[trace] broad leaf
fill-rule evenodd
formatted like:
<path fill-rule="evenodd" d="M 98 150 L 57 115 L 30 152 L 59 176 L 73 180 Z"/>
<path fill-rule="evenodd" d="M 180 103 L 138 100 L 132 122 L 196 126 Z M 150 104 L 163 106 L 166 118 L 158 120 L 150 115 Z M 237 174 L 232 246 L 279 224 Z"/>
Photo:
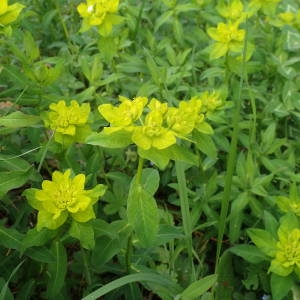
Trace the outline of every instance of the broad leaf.
<path fill-rule="evenodd" d="M 67 270 L 67 256 L 66 251 L 63 245 L 58 241 L 56 241 L 53 245 L 51 250 L 55 258 L 55 263 L 49 263 L 48 265 L 48 269 L 50 277 L 48 282 L 47 293 L 48 298 L 53 298 L 58 294 L 65 283 L 65 278 Z"/>
<path fill-rule="evenodd" d="M 157 205 L 155 199 L 140 184 L 132 184 L 129 193 L 127 207 L 127 215 L 129 223 L 132 225 L 138 238 L 143 246 L 147 247 L 152 245 L 157 235 L 159 222 L 159 217 Z"/>
<path fill-rule="evenodd" d="M 92 225 L 87 223 L 81 223 L 74 221 L 73 221 L 69 230 L 69 234 L 73 237 L 79 240 L 83 248 L 89 249 L 93 249 L 95 245 L 94 231 Z"/>
<path fill-rule="evenodd" d="M 182 292 L 181 297 L 182 300 L 188 300 L 199 299 L 199 295 L 200 296 L 203 294 L 216 283 L 217 277 L 216 273 L 205 277 L 195 282 L 194 282 L 190 285 Z"/>
<path fill-rule="evenodd" d="M 2 126 L 10 128 L 13 128 L 30 127 L 34 125 L 35 125 L 41 121 L 41 118 L 38 116 L 32 115 L 28 115 L 23 113 L 19 111 L 15 112 L 14 112 L 6 116 L 0 118 L 0 127 L 2 124 Z"/>
<path fill-rule="evenodd" d="M 284 277 L 272 273 L 271 278 L 271 286 L 272 296 L 274 300 L 280 300 L 285 298 L 285 297 L 291 289 L 293 285 L 293 281 L 292 276 L 288 276 Z"/>
<path fill-rule="evenodd" d="M 14 229 L 4 228 L 6 227 L 1 226 L 0 229 L 0 245 L 5 246 L 3 247 L 15 249 L 19 251 L 22 247 L 22 240 L 24 236 L 24 235 Z"/>
<path fill-rule="evenodd" d="M 254 264 L 259 263 L 265 260 L 266 260 L 270 259 L 264 254 L 256 247 L 252 245 L 237 245 L 227 250 L 230 251 L 232 253 L 241 257 L 245 260 L 249 262 Z"/>
<path fill-rule="evenodd" d="M 247 232 L 254 244 L 265 254 L 269 256 L 274 256 L 276 252 L 276 244 L 277 242 L 271 234 L 271 233 L 261 229 L 260 229 L 251 228 L 247 230 Z"/>
<path fill-rule="evenodd" d="M 18 188 L 25 184 L 30 177 L 32 175 L 30 174 L 32 169 L 31 168 L 24 171 L 10 171 L 0 172 L 0 196 L 6 194 L 9 190 L 13 189 Z"/>
<path fill-rule="evenodd" d="M 124 130 L 120 130 L 108 134 L 102 133 L 104 132 L 97 133 L 93 133 L 89 136 L 87 137 L 86 142 L 88 144 L 95 145 L 107 148 L 122 148 L 126 147 L 130 144 L 132 143 L 131 140 L 131 132 L 129 132 Z"/>

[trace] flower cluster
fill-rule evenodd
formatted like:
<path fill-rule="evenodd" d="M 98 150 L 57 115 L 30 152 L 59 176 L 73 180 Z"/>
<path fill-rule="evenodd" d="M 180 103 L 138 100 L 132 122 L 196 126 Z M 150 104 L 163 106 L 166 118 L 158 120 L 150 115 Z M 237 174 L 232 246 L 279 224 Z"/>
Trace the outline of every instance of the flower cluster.
<path fill-rule="evenodd" d="M 122 19 L 119 15 L 115 14 L 117 13 L 119 4 L 119 0 L 87 0 L 86 3 L 80 3 L 77 8 L 80 15 L 83 19 L 81 28 L 80 32 L 84 32 L 90 29 L 91 27 L 95 26 L 98 28 L 99 32 L 102 36 L 106 36 L 110 34 L 112 30 L 112 25 L 120 23 Z"/>
<path fill-rule="evenodd" d="M 31 206 L 39 211 L 38 216 L 37 229 L 39 230 L 44 227 L 51 229 L 55 229 L 61 226 L 67 219 L 69 215 L 77 222 L 86 222 L 96 217 L 92 206 L 97 202 L 98 198 L 104 194 L 106 189 L 104 185 L 99 184 L 91 190 L 84 190 L 85 178 L 85 174 L 80 174 L 71 179 L 71 170 L 68 170 L 63 173 L 56 171 L 52 174 L 52 181 L 44 180 L 42 184 L 42 189 L 26 189 L 25 194 Z"/>
<path fill-rule="evenodd" d="M 260 10 L 265 14 L 268 15 L 274 14 L 276 10 L 278 3 L 282 0 L 251 0 L 249 6 L 249 15 L 251 15 L 255 13 Z"/>
<path fill-rule="evenodd" d="M 300 228 L 284 228 L 282 224 L 278 231 L 278 241 L 276 245 L 276 251 L 275 256 L 270 265 L 269 271 L 281 276 L 287 276 L 293 272 L 295 272 L 300 279 Z"/>
<path fill-rule="evenodd" d="M 103 133 L 108 135 L 121 130 L 131 133 L 131 142 L 135 144 L 143 150 L 148 150 L 152 148 L 159 149 L 164 149 L 176 143 L 176 137 L 180 138 L 187 139 L 194 129 L 200 131 L 204 128 L 210 127 L 205 121 L 205 114 L 221 105 L 218 93 L 205 93 L 197 97 L 194 97 L 188 101 L 181 101 L 178 107 L 169 107 L 167 103 L 163 103 L 153 97 L 149 103 L 147 97 L 135 97 L 132 101 L 124 97 L 119 98 L 121 104 L 116 107 L 111 104 L 103 104 L 98 107 L 100 114 L 110 123 L 110 127 L 104 128 Z"/>
<path fill-rule="evenodd" d="M 291 212 L 300 217 L 300 198 L 298 197 L 290 197 L 280 196 L 278 197 L 277 198 L 276 203 L 281 211 L 285 213 L 290 212 Z"/>
<path fill-rule="evenodd" d="M 3 33 L 10 34 L 11 32 L 11 28 L 9 25 L 17 19 L 24 6 L 18 2 L 11 5 L 8 5 L 8 1 L 6 0 L 1 0 L 0 3 L 0 32 L 5 32 Z"/>
<path fill-rule="evenodd" d="M 283 12 L 278 14 L 275 19 L 271 20 L 272 25 L 279 27 L 281 27 L 285 25 L 288 25 L 297 29 L 300 30 L 300 10 L 296 10 L 298 11 L 289 11 Z"/>
<path fill-rule="evenodd" d="M 241 54 L 244 46 L 245 30 L 239 28 L 240 23 L 246 18 L 246 14 L 244 11 L 244 6 L 240 0 L 235 0 L 227 5 L 222 3 L 217 6 L 217 11 L 222 17 L 226 19 L 226 23 L 222 22 L 218 24 L 216 28 L 214 27 L 209 27 L 207 31 L 208 34 L 215 42 L 212 47 L 210 54 L 210 59 L 216 59 L 224 56 L 228 54 Z"/>
<path fill-rule="evenodd" d="M 210 48 L 210 59 L 217 59 L 228 55 L 236 57 L 237 61 L 241 60 L 244 47 L 246 32 L 245 30 L 240 28 L 240 25 L 248 18 L 255 14 L 258 10 L 262 9 L 264 11 L 266 10 L 265 6 L 267 1 L 270 5 L 269 9 L 273 9 L 273 3 L 275 8 L 279 0 L 269 0 L 265 1 L 257 0 L 253 0 L 245 7 L 241 1 L 242 0 L 234 0 L 226 4 L 224 2 L 220 2 L 216 8 L 218 12 L 226 21 L 217 24 L 217 27 L 209 27 L 207 30 L 208 35 L 215 41 Z M 254 45 L 248 41 L 247 44 L 245 56 L 246 60 L 250 59 L 254 50 Z"/>
<path fill-rule="evenodd" d="M 44 117 L 45 126 L 49 128 L 55 132 L 54 137 L 55 141 L 67 146 L 74 142 L 83 142 L 85 138 L 91 131 L 90 127 L 87 123 L 90 112 L 90 108 L 89 104 L 85 103 L 80 106 L 74 99 L 68 107 L 65 102 L 62 100 L 57 103 L 53 103 L 49 106 L 50 112 L 46 113 Z"/>

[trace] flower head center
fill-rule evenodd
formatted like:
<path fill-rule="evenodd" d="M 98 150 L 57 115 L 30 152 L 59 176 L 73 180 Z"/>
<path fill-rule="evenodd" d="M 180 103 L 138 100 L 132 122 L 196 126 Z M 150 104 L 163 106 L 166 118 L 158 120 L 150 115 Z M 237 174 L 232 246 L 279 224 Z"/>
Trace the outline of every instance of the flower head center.
<path fill-rule="evenodd" d="M 77 199 L 78 192 L 72 188 L 70 184 L 65 184 L 67 185 L 61 185 L 57 191 L 56 194 L 56 198 L 55 202 L 56 206 L 60 209 L 67 209 L 67 207 L 72 205 L 72 204 L 76 203 Z"/>

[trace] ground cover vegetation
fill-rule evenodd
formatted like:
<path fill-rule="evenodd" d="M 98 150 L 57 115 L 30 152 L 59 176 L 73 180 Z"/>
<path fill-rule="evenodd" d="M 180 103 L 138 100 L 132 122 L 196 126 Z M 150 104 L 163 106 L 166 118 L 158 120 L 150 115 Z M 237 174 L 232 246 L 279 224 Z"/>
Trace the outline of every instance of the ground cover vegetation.
<path fill-rule="evenodd" d="M 300 6 L 297 0 L 164 0 L 160 1 L 132 0 L 1 0 L 0 5 L 0 289 L 0 299 L 164 299 L 223 299 L 262 299 L 267 300 L 300 299 L 300 217 L 299 170 L 300 158 L 299 129 L 300 107 Z"/>

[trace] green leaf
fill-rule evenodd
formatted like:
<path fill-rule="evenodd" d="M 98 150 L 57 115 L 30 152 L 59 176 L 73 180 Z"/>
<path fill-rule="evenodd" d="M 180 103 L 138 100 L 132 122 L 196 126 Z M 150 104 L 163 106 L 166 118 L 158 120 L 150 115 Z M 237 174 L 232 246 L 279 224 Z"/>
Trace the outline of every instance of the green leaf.
<path fill-rule="evenodd" d="M 114 256 L 118 253 L 120 252 L 121 247 L 119 239 L 115 238 L 111 238 L 107 236 L 103 236 L 99 238 L 97 238 L 95 246 L 92 253 L 91 262 L 94 267 L 95 268 L 100 271 L 103 269 L 103 265 L 107 262 Z"/>
<path fill-rule="evenodd" d="M 132 143 L 131 140 L 131 132 L 129 132 L 124 130 L 120 130 L 109 134 L 106 134 L 102 132 L 98 133 L 93 133 L 87 137 L 86 142 L 88 144 L 95 145 L 107 148 L 122 148 L 126 147 L 130 144 Z"/>
<path fill-rule="evenodd" d="M 191 149 L 190 149 L 185 146 L 180 146 L 176 144 L 167 148 L 166 150 L 169 155 L 170 159 L 177 161 L 183 162 L 196 166 L 198 166 L 199 162 L 199 160 L 198 156 L 192 153 Z"/>
<path fill-rule="evenodd" d="M 237 245 L 230 248 L 227 250 L 234 254 L 241 257 L 245 260 L 251 263 L 256 264 L 266 260 L 269 260 L 268 256 L 267 256 L 261 252 L 258 248 L 252 245 L 247 245 L 241 244 L 243 245 Z"/>
<path fill-rule="evenodd" d="M 280 276 L 276 274 L 272 273 L 271 278 L 271 283 L 272 299 L 277 300 L 279 300 L 284 299 L 284 298 L 288 293 L 291 289 L 293 285 L 293 281 L 292 276 L 285 276 L 287 277 Z"/>
<path fill-rule="evenodd" d="M 14 297 L 12 293 L 8 287 L 7 284 L 9 282 L 5 281 L 1 276 L 0 279 L 0 287 L 1 297 L 4 297 L 0 299 L 10 300 L 14 300 Z"/>
<path fill-rule="evenodd" d="M 156 165 L 162 170 L 166 167 L 170 159 L 169 157 L 169 153 L 165 150 L 167 149 L 159 150 L 158 150 L 154 148 L 150 148 L 149 150 L 145 150 L 140 148 L 138 148 L 138 153 L 142 158 L 147 159 L 151 161 Z"/>
<path fill-rule="evenodd" d="M 23 185 L 27 182 L 30 177 L 31 169 L 32 171 L 31 166 L 30 168 L 24 171 L 18 171 L 0 172 L 0 196 L 6 194 L 9 190 L 21 187 Z"/>
<path fill-rule="evenodd" d="M 56 259 L 54 255 L 48 248 L 44 247 L 31 247 L 24 252 L 24 256 L 25 255 L 38 262 L 46 263 L 50 264 L 55 263 Z"/>
<path fill-rule="evenodd" d="M 25 261 L 23 261 L 19 263 L 14 269 L 10 275 L 9 278 L 1 289 L 0 295 L 0 299 L 8 299 L 7 297 L 9 293 L 8 290 L 8 286 L 9 282 L 11 279 L 19 269 L 24 262 Z"/>
<path fill-rule="evenodd" d="M 158 230 L 159 221 L 159 217 L 157 205 L 155 199 L 144 189 L 142 185 L 137 184 L 133 183 L 130 188 L 127 205 L 127 213 L 128 221 L 133 227 L 138 238 L 143 246 L 146 247 L 151 246 L 156 238 Z"/>
<path fill-rule="evenodd" d="M 161 224 L 159 227 L 159 229 L 156 240 L 155 244 L 158 245 L 162 245 L 175 239 L 184 239 L 185 237 L 184 233 L 182 228 L 177 226 L 173 226 L 165 224 Z"/>
<path fill-rule="evenodd" d="M 287 30 L 286 40 L 286 44 L 285 46 L 287 50 L 292 51 L 298 51 L 300 48 L 300 34 L 298 32 L 294 31 Z"/>
<path fill-rule="evenodd" d="M 230 241 L 231 243 L 235 243 L 239 238 L 241 233 L 241 226 L 243 222 L 244 215 L 243 212 L 249 201 L 249 196 L 247 192 L 243 192 L 237 197 L 233 201 L 231 207 L 230 217 L 229 230 L 229 235 Z"/>
<path fill-rule="evenodd" d="M 132 274 L 124 276 L 113 281 L 107 284 L 86 296 L 81 300 L 93 300 L 98 299 L 102 296 L 127 284 L 134 282 L 152 282 L 168 288 L 171 299 L 174 299 L 176 295 L 180 292 L 178 285 L 167 277 L 160 274 L 153 273 L 139 272 L 141 273 Z"/>
<path fill-rule="evenodd" d="M 8 128 L 15 128 L 30 127 L 34 125 L 35 125 L 41 121 L 41 118 L 38 116 L 25 114 L 19 111 L 17 111 L 3 117 L 0 117 L 0 127 L 1 125 Z"/>
<path fill-rule="evenodd" d="M 51 231 L 45 228 L 39 231 L 38 232 L 36 228 L 28 230 L 23 240 L 22 241 L 22 251 L 23 251 L 28 248 L 35 246 L 41 246 L 43 245 L 51 239 L 56 233 L 55 231 Z"/>
<path fill-rule="evenodd" d="M 29 31 L 25 31 L 23 40 L 24 44 L 24 48 L 26 55 L 30 60 L 30 62 L 32 62 L 38 58 L 39 58 L 40 54 L 39 49 L 35 42 L 33 37 Z"/>
<path fill-rule="evenodd" d="M 6 155 L 0 154 L 0 168 L 9 171 L 23 171 L 28 170 L 31 166 L 27 161 L 19 157 L 14 157 L 10 155 Z"/>
<path fill-rule="evenodd" d="M 274 236 L 276 236 L 278 227 L 278 222 L 276 218 L 269 212 L 265 210 L 263 216 L 264 223 L 265 227 L 265 229 L 269 232 Z"/>
<path fill-rule="evenodd" d="M 73 221 L 69 230 L 69 234 L 73 237 L 79 240 L 83 248 L 88 249 L 93 249 L 95 245 L 94 231 L 92 225 L 88 223 L 81 223 L 74 221 Z"/>
<path fill-rule="evenodd" d="M 205 154 L 212 159 L 215 159 L 217 156 L 217 150 L 215 145 L 212 139 L 209 135 L 202 133 L 198 131 L 194 131 L 193 134 L 192 139 L 195 143 L 196 147 Z"/>
<path fill-rule="evenodd" d="M 173 13 L 173 12 L 174 11 L 171 10 L 167 11 L 162 14 L 157 18 L 155 22 L 155 26 L 154 30 L 155 32 L 165 23 L 169 22 L 172 17 Z"/>
<path fill-rule="evenodd" d="M 247 230 L 247 232 L 251 239 L 254 244 L 265 254 L 271 257 L 275 255 L 277 247 L 276 246 L 277 242 L 271 234 L 271 233 L 261 229 L 259 229 L 251 228 Z"/>
<path fill-rule="evenodd" d="M 194 282 L 191 284 L 182 292 L 181 297 L 182 300 L 188 300 L 199 299 L 198 297 L 202 295 L 210 288 L 215 284 L 217 280 L 217 276 L 216 274 L 212 274 L 205 277 L 199 280 Z"/>
<path fill-rule="evenodd" d="M 0 244 L 5 247 L 15 249 L 19 251 L 22 247 L 22 240 L 24 236 L 24 235 L 14 229 L 4 228 L 6 227 L 1 226 L 0 229 Z"/>
<path fill-rule="evenodd" d="M 147 168 L 142 170 L 141 183 L 143 187 L 150 195 L 154 195 L 158 188 L 160 179 L 159 172 L 155 169 Z"/>
<path fill-rule="evenodd" d="M 49 263 L 48 265 L 48 269 L 50 277 L 48 282 L 47 291 L 47 297 L 49 298 L 53 298 L 58 294 L 65 283 L 65 278 L 67 270 L 67 256 L 66 251 L 64 247 L 61 242 L 57 241 L 53 244 L 53 245 L 51 250 L 55 258 L 55 263 Z"/>

